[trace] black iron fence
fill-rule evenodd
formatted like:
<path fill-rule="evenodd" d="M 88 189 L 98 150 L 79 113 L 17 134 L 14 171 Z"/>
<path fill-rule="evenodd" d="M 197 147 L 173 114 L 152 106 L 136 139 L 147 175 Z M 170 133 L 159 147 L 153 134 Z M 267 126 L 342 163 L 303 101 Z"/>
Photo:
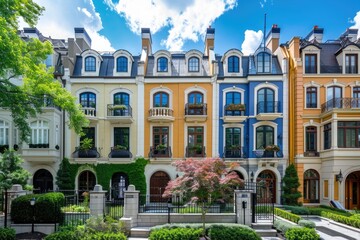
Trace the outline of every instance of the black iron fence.
<path fill-rule="evenodd" d="M 124 212 L 124 199 L 106 199 L 105 204 L 104 215 L 110 216 L 111 217 L 115 219 L 119 219 L 123 216 Z"/>

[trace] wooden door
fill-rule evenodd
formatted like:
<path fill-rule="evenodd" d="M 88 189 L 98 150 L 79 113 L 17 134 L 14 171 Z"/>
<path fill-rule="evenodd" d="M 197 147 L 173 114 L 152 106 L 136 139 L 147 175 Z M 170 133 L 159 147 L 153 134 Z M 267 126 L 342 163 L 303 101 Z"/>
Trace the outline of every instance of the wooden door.
<path fill-rule="evenodd" d="M 167 173 L 166 173 L 162 171 L 158 171 L 153 174 L 150 179 L 150 202 L 167 202 L 167 198 L 163 198 L 162 196 L 168 183 L 170 180 L 170 178 Z"/>

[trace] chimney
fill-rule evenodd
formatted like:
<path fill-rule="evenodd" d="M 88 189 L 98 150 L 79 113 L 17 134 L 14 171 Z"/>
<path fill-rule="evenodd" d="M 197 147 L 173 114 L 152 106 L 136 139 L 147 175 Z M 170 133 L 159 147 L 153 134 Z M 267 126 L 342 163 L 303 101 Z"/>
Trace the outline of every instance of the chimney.
<path fill-rule="evenodd" d="M 271 29 L 267 35 L 266 38 L 266 47 L 267 47 L 274 53 L 277 48 L 279 47 L 280 29 L 277 24 L 273 24 Z"/>
<path fill-rule="evenodd" d="M 84 28 L 74 28 L 75 34 L 75 40 L 76 42 L 82 50 L 83 51 L 91 48 L 91 39 L 90 37 Z"/>
<path fill-rule="evenodd" d="M 24 32 L 23 32 L 26 37 L 31 38 L 35 38 L 39 39 L 40 33 L 38 29 L 36 28 L 24 28 Z"/>
<path fill-rule="evenodd" d="M 209 56 L 209 51 L 214 49 L 214 43 L 215 33 L 215 29 L 210 26 L 209 26 L 206 31 L 205 42 L 205 49 L 204 54 L 205 56 Z"/>
<path fill-rule="evenodd" d="M 145 50 L 148 56 L 151 55 L 152 55 L 152 39 L 151 35 L 150 28 L 141 28 L 142 45 L 142 49 Z"/>
<path fill-rule="evenodd" d="M 348 28 L 340 37 L 340 39 L 348 38 L 351 42 L 355 42 L 357 40 L 358 30 L 359 29 L 350 29 Z"/>
<path fill-rule="evenodd" d="M 309 41 L 313 41 L 314 39 L 319 43 L 323 42 L 322 41 L 324 29 L 323 28 L 319 28 L 316 24 L 313 28 L 313 30 L 304 38 Z"/>

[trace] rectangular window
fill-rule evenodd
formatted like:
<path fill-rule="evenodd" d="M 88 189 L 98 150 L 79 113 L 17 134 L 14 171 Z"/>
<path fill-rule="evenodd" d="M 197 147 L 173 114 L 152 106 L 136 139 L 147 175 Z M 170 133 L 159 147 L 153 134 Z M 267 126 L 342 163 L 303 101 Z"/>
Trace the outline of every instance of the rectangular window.
<path fill-rule="evenodd" d="M 341 148 L 359 148 L 360 146 L 360 122 L 356 122 L 353 121 L 349 122 L 338 122 L 338 147 Z"/>
<path fill-rule="evenodd" d="M 312 126 L 313 127 L 307 127 L 306 130 L 306 152 L 317 152 L 317 128 Z"/>
<path fill-rule="evenodd" d="M 329 124 L 324 125 L 324 149 L 330 149 L 331 147 L 331 123 L 327 123 Z"/>
<path fill-rule="evenodd" d="M 129 145 L 130 147 L 129 140 L 129 128 L 125 128 L 115 127 L 114 130 L 114 146 L 121 146 L 126 147 L 127 150 L 129 150 Z"/>
<path fill-rule="evenodd" d="M 95 128 L 96 127 L 86 127 L 88 128 L 83 128 L 83 131 L 84 135 L 80 137 L 80 142 L 86 138 L 94 140 L 92 142 L 95 147 L 96 145 Z"/>
<path fill-rule="evenodd" d="M 169 128 L 167 127 L 154 127 L 153 130 L 153 145 L 155 148 L 160 145 L 167 147 L 168 147 L 169 141 Z"/>
<path fill-rule="evenodd" d="M 205 153 L 204 144 L 204 128 L 202 127 L 188 127 L 188 140 L 187 153 L 187 157 L 203 157 Z"/>
<path fill-rule="evenodd" d="M 329 196 L 328 192 L 329 192 L 328 186 L 329 188 L 328 180 L 324 180 L 323 189 L 324 187 L 323 191 L 324 195 L 324 198 L 328 198 Z"/>
<path fill-rule="evenodd" d="M 317 73 L 317 55 L 315 54 L 305 54 L 305 73 Z"/>
<path fill-rule="evenodd" d="M 317 108 L 317 88 L 315 87 L 308 87 L 306 90 L 306 108 Z"/>
<path fill-rule="evenodd" d="M 345 73 L 352 74 L 357 73 L 358 71 L 357 54 L 346 54 L 345 57 Z"/>

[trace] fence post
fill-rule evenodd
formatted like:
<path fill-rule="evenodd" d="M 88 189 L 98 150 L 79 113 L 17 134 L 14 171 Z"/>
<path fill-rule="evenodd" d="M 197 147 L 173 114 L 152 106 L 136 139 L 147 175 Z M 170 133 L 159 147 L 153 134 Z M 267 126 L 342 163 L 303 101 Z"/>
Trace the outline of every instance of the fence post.
<path fill-rule="evenodd" d="M 106 191 L 103 191 L 102 187 L 103 186 L 96 184 L 93 191 L 90 191 L 90 214 L 93 216 L 103 216 L 104 212 L 105 199 L 104 198 Z"/>
<path fill-rule="evenodd" d="M 13 200 L 20 196 L 25 195 L 26 195 L 26 191 L 23 190 L 22 186 L 18 184 L 14 184 L 11 188 L 10 190 L 5 191 L 5 207 L 4 211 L 5 215 L 4 223 L 4 227 L 8 227 L 7 226 L 8 217 L 11 212 L 11 204 Z"/>
<path fill-rule="evenodd" d="M 126 229 L 131 229 L 132 227 L 136 227 L 138 222 L 137 223 L 139 208 L 139 193 L 141 192 L 136 190 L 134 185 L 129 185 L 127 191 L 125 191 L 124 196 L 124 214 L 122 218 L 121 219 L 125 224 Z"/>
<path fill-rule="evenodd" d="M 250 226 L 251 224 L 251 192 L 252 194 L 253 190 L 235 190 L 236 198 L 237 218 L 237 223 L 239 223 Z"/>

